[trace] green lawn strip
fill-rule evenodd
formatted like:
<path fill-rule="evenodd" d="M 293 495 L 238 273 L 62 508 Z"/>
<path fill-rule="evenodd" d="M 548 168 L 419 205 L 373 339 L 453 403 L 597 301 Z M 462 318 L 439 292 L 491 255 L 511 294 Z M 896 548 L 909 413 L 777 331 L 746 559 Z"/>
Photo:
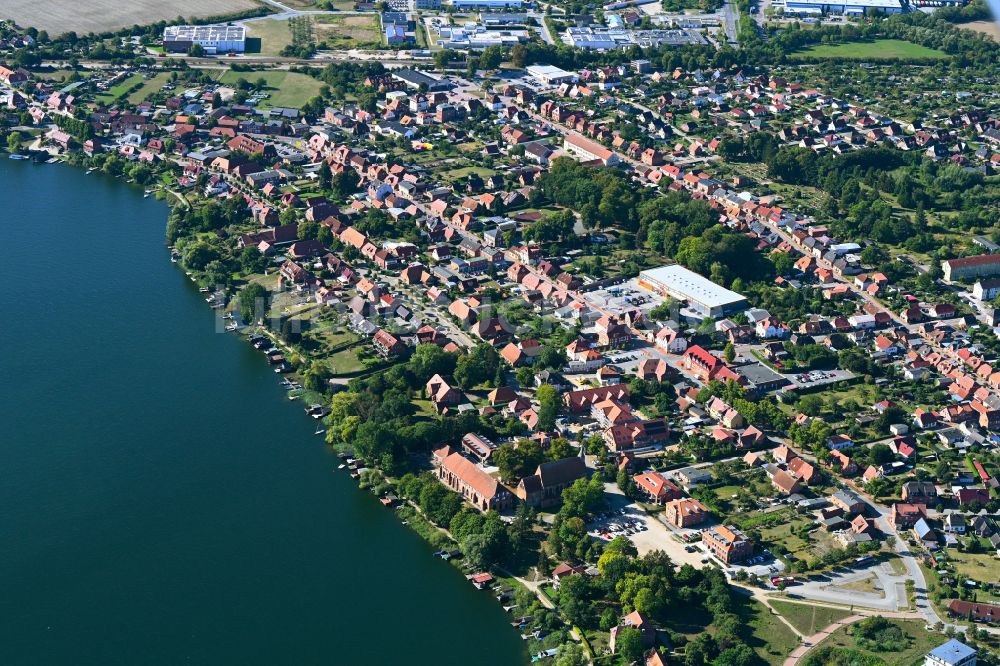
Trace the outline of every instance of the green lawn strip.
<path fill-rule="evenodd" d="M 846 610 L 821 606 L 794 603 L 776 600 L 771 602 L 772 607 L 798 630 L 804 635 L 809 636 L 837 621 L 849 616 L 850 612 Z"/>
<path fill-rule="evenodd" d="M 949 56 L 944 52 L 902 40 L 892 39 L 878 39 L 869 41 L 857 41 L 834 44 L 821 44 L 797 52 L 791 55 L 792 59 L 805 58 L 818 58 L 868 60 L 891 60 L 895 59 L 904 60 L 943 59 Z"/>
<path fill-rule="evenodd" d="M 799 637 L 764 605 L 759 602 L 751 600 L 748 604 L 749 617 L 748 624 L 752 630 L 752 635 L 748 643 L 761 659 L 774 666 L 780 666 L 788 656 L 799 644 Z"/>

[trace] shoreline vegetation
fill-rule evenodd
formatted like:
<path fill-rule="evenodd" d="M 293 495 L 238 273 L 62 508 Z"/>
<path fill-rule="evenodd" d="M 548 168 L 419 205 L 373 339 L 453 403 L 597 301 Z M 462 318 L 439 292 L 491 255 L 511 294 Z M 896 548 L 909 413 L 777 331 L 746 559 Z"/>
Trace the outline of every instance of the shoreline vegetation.
<path fill-rule="evenodd" d="M 553 612 L 546 605 L 541 589 L 534 591 L 528 588 L 522 580 L 498 565 L 477 567 L 470 565 L 462 555 L 460 543 L 449 530 L 434 523 L 414 497 L 401 495 L 396 489 L 406 478 L 391 477 L 379 470 L 365 467 L 362 462 L 350 458 L 351 448 L 327 443 L 345 463 L 338 472 L 350 474 L 358 490 L 367 491 L 384 505 L 395 511 L 401 524 L 417 534 L 434 550 L 432 554 L 461 572 L 470 583 L 473 575 L 488 571 L 494 578 L 489 591 L 510 615 L 512 628 L 520 632 L 528 630 L 515 619 Z M 554 616 L 545 618 L 544 626 L 521 636 L 539 642 L 526 656 L 549 649 L 560 649 L 570 634 L 562 635 L 552 629 L 562 626 L 562 620 Z M 140 183 L 124 174 L 101 172 L 142 189 L 147 196 L 151 194 L 168 205 L 172 214 L 175 207 L 189 209 L 193 207 L 186 197 L 163 184 L 150 189 L 150 183 Z M 53 158 L 46 152 L 27 149 L 12 153 L 0 145 L 0 157 L 26 153 L 36 164 L 52 163 L 53 159 L 70 167 L 88 169 L 94 168 L 94 160 L 77 152 L 60 155 L 63 159 Z M 260 326 L 251 326 L 237 332 L 247 345 L 256 333 L 263 333 L 281 347 L 291 350 L 276 332 Z M 325 399 L 321 391 L 304 389 L 288 396 L 306 404 Z M 204 275 L 178 264 L 194 284 L 202 285 Z M 391 365 L 355 373 L 355 377 L 366 377 L 386 371 Z M 434 481 L 428 485 L 440 494 L 459 497 Z M 585 638 L 578 644 L 586 648 L 589 659 L 596 657 Z M 231 306 L 239 304 L 235 296 L 228 302 L 227 313 L 232 314 Z M 305 378 L 299 373 L 288 373 L 283 378 L 295 377 L 300 381 Z M 559 642 L 546 641 L 546 636 L 560 636 Z M 304 359 L 297 358 L 300 367 Z"/>

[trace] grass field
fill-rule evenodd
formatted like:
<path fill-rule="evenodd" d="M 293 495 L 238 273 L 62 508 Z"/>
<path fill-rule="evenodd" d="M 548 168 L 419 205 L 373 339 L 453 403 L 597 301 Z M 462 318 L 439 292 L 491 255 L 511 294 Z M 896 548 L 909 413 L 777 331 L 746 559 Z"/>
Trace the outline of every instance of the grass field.
<path fill-rule="evenodd" d="M 945 638 L 939 634 L 926 631 L 922 620 L 907 620 L 893 619 L 889 621 L 900 627 L 910 638 L 909 645 L 904 649 L 896 652 L 882 651 L 876 653 L 862 649 L 857 644 L 854 638 L 848 634 L 849 627 L 841 627 L 820 645 L 824 647 L 845 648 L 854 649 L 866 654 L 875 656 L 883 660 L 890 666 L 909 666 L 922 662 L 925 654 L 931 649 L 945 642 Z"/>
<path fill-rule="evenodd" d="M 188 18 L 216 16 L 254 8 L 259 6 L 255 0 L 127 0 L 86 0 L 80 3 L 67 0 L 4 0 L 0 9 L 0 17 L 13 19 L 23 27 L 32 26 L 55 35 L 70 31 L 83 35 L 92 32 L 105 32 L 136 24 L 144 25 L 161 20 L 172 20 L 181 15 Z"/>
<path fill-rule="evenodd" d="M 959 552 L 955 549 L 950 549 L 948 553 L 950 561 L 954 566 L 957 573 L 976 580 L 986 582 L 994 582 L 1000 579 L 1000 559 L 989 553 L 967 553 Z"/>
<path fill-rule="evenodd" d="M 379 28 L 378 18 L 373 16 L 325 16 L 315 16 L 314 29 L 317 43 L 324 43 L 331 48 L 356 48 L 368 46 L 379 46 L 382 42 L 382 38 Z"/>
<path fill-rule="evenodd" d="M 749 607 L 750 611 L 749 624 L 754 632 L 752 638 L 748 643 L 761 659 L 772 665 L 777 666 L 783 663 L 785 659 L 798 644 L 799 638 L 779 618 L 771 613 L 769 609 L 759 602 L 753 601 Z"/>
<path fill-rule="evenodd" d="M 130 77 L 113 86 L 96 97 L 97 101 L 104 104 L 109 104 L 118 100 L 126 94 L 133 87 L 143 81 L 142 76 L 137 74 Z"/>
<path fill-rule="evenodd" d="M 271 96 L 260 104 L 261 108 L 278 107 L 287 107 L 300 108 L 306 101 L 318 95 L 323 84 L 318 80 L 303 74 L 278 70 L 253 72 L 239 72 L 227 71 L 217 78 L 219 82 L 229 85 L 235 85 L 241 77 L 253 83 L 262 77 L 266 82 L 268 92 Z"/>
<path fill-rule="evenodd" d="M 827 607 L 778 601 L 772 601 L 770 605 L 804 635 L 809 636 L 837 621 L 851 615 L 848 611 Z"/>
<path fill-rule="evenodd" d="M 332 15 L 318 15 L 313 18 L 313 31 L 317 45 L 325 42 L 329 48 L 350 48 L 373 47 L 381 45 L 382 40 L 377 16 L 340 16 Z M 288 20 L 265 19 L 245 23 L 248 30 L 248 52 L 258 52 L 264 55 L 279 55 L 284 48 L 293 42 Z M 259 47 L 255 44 L 259 39 Z"/>
<path fill-rule="evenodd" d="M 159 91 L 169 82 L 170 72 L 160 72 L 151 78 L 144 81 L 143 86 L 138 90 L 128 96 L 129 103 L 136 104 L 144 101 L 151 95 Z"/>
<path fill-rule="evenodd" d="M 291 44 L 292 38 L 287 20 L 264 19 L 245 23 L 247 30 L 247 52 L 258 52 L 263 55 L 277 56 L 284 47 Z"/>
<path fill-rule="evenodd" d="M 902 40 L 890 39 L 877 39 L 879 40 L 850 42 L 838 44 L 818 45 L 795 53 L 791 57 L 826 58 L 843 58 L 861 60 L 884 60 L 897 59 L 902 60 L 925 59 L 940 59 L 948 57 L 944 52 Z"/>

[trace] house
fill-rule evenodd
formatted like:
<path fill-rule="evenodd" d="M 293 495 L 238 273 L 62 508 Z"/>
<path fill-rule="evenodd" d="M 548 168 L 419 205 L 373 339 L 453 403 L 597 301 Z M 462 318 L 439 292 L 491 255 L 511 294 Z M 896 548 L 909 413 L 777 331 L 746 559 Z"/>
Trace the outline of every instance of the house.
<path fill-rule="evenodd" d="M 994 624 L 1000 620 L 1000 606 L 993 604 L 970 602 L 955 599 L 948 602 L 948 608 L 949 616 L 958 619 L 970 619 L 975 622 Z M 929 652 L 924 662 L 925 666 L 940 666 L 944 664 L 961 663 L 968 663 L 968 666 L 974 666 L 975 662 L 974 656 L 970 662 L 946 661 L 940 658 L 932 661 Z M 959 642 L 952 640 L 948 643 Z"/>
<path fill-rule="evenodd" d="M 510 492 L 494 478 L 456 451 L 444 458 L 437 470 L 438 479 L 449 488 L 458 493 L 469 503 L 481 511 L 495 510 L 500 511 L 511 507 L 513 498 Z"/>
<path fill-rule="evenodd" d="M 797 478 L 785 471 L 778 469 L 771 477 L 772 485 L 780 492 L 785 495 L 789 495 L 802 491 L 802 485 Z"/>
<path fill-rule="evenodd" d="M 735 526 L 727 525 L 717 525 L 704 530 L 702 534 L 702 543 L 720 560 L 726 564 L 740 562 L 748 558 L 753 552 L 753 543 L 739 530 Z"/>
<path fill-rule="evenodd" d="M 400 355 L 406 351 L 407 347 L 399 338 L 391 334 L 383 329 L 379 329 L 372 338 L 373 345 L 378 355 L 384 359 Z"/>
<path fill-rule="evenodd" d="M 832 450 L 839 450 L 853 446 L 853 442 L 849 435 L 838 434 L 832 436 L 826 440 L 826 446 Z"/>
<path fill-rule="evenodd" d="M 966 517 L 960 513 L 950 513 L 945 516 L 944 523 L 944 530 L 947 532 L 961 535 L 965 534 L 967 527 Z"/>
<path fill-rule="evenodd" d="M 902 491 L 901 495 L 904 502 L 932 505 L 936 503 L 937 493 L 934 483 L 929 481 L 908 481 L 902 484 Z"/>
<path fill-rule="evenodd" d="M 639 630 L 641 636 L 642 642 L 645 647 L 650 647 L 654 645 L 656 641 L 656 630 L 648 619 L 639 611 L 634 611 L 622 619 L 621 624 L 615 626 L 610 631 L 609 648 L 613 654 L 616 650 L 616 638 L 621 629 L 631 627 Z"/>
<path fill-rule="evenodd" d="M 924 666 L 976 666 L 977 654 L 976 650 L 955 639 L 951 639 L 927 653 L 925 657 Z M 949 612 L 955 617 L 971 617 L 975 621 L 993 622 L 996 615 L 1000 611 L 1000 607 L 984 604 L 978 604 L 954 600 L 949 603 Z M 981 606 L 989 608 L 976 608 Z"/>
<path fill-rule="evenodd" d="M 661 474 L 650 471 L 635 476 L 633 479 L 637 487 L 645 493 L 654 504 L 662 504 L 681 498 L 681 490 L 672 482 Z"/>
<path fill-rule="evenodd" d="M 889 519 L 890 524 L 897 530 L 912 528 L 919 521 L 926 518 L 926 507 L 924 504 L 904 503 L 897 503 L 892 506 L 891 513 Z"/>
<path fill-rule="evenodd" d="M 928 549 L 935 549 L 938 545 L 938 537 L 924 518 L 921 518 L 914 524 L 913 531 L 917 540 Z"/>
<path fill-rule="evenodd" d="M 679 528 L 689 528 L 704 523 L 710 515 L 707 509 L 697 500 L 690 498 L 680 498 L 669 501 L 665 504 L 664 515 L 669 522 Z"/>
<path fill-rule="evenodd" d="M 609 426 L 602 434 L 605 443 L 610 451 L 618 452 L 647 447 L 665 443 L 670 437 L 670 429 L 667 421 L 663 418 L 638 421 L 633 420 Z"/>
<path fill-rule="evenodd" d="M 458 388 L 454 379 L 450 377 L 443 377 L 439 374 L 435 374 L 427 383 L 425 388 L 427 396 L 440 412 L 449 407 L 458 405 L 466 400 L 464 393 Z"/>
<path fill-rule="evenodd" d="M 521 479 L 515 491 L 516 495 L 529 506 L 538 507 L 544 507 L 561 501 L 562 491 L 578 479 L 583 478 L 586 474 L 586 466 L 582 457 L 574 456 L 559 460 L 546 462 L 538 466 L 534 474 Z"/>
<path fill-rule="evenodd" d="M 863 513 L 866 505 L 862 499 L 856 494 L 849 490 L 842 489 L 837 491 L 830 496 L 830 501 L 833 505 L 842 509 L 846 514 Z"/>

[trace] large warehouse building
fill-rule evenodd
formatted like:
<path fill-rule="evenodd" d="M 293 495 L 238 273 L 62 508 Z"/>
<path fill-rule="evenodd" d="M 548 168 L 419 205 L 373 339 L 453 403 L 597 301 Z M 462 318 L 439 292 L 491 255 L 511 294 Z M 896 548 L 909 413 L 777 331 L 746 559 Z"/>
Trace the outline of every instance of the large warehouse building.
<path fill-rule="evenodd" d="M 903 12 L 901 1 L 898 0 L 786 0 L 784 4 L 784 14 L 811 15 L 829 14 L 862 15 L 872 12 L 880 12 L 886 14 L 894 14 Z"/>
<path fill-rule="evenodd" d="M 640 286 L 663 295 L 686 301 L 691 309 L 705 317 L 722 317 L 745 309 L 749 306 L 745 297 L 718 285 L 704 277 L 679 265 L 670 265 L 640 272 L 638 280 Z"/>
<path fill-rule="evenodd" d="M 164 49 L 168 52 L 175 53 L 186 52 L 195 44 L 202 46 L 208 54 L 245 51 L 246 30 L 243 26 L 225 25 L 183 25 L 181 26 L 169 26 L 164 29 L 163 41 Z"/>

